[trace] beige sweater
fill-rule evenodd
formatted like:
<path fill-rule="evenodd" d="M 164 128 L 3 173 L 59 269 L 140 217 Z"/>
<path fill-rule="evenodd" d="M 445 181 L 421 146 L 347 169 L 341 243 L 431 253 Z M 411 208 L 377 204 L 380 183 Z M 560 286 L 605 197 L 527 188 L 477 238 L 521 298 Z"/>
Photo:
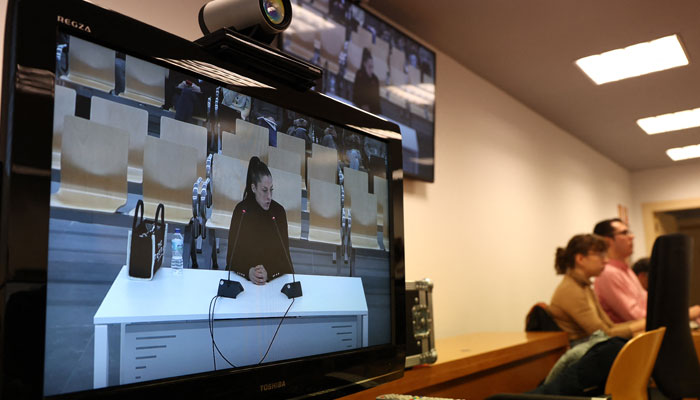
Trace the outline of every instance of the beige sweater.
<path fill-rule="evenodd" d="M 550 302 L 549 311 L 555 321 L 569 336 L 569 340 L 576 340 L 590 336 L 593 332 L 599 329 L 604 331 L 609 336 L 618 336 L 626 338 L 632 337 L 632 333 L 628 322 L 615 324 L 609 318 L 600 305 L 591 287 L 591 283 L 584 275 L 573 269 L 569 269 L 554 293 Z"/>

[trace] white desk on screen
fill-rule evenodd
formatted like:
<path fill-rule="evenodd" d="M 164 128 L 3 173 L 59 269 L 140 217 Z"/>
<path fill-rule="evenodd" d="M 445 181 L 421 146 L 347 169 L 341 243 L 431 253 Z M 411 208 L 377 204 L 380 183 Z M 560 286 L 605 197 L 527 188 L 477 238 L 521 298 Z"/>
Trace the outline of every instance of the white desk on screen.
<path fill-rule="evenodd" d="M 219 354 L 213 355 L 208 316 L 210 302 L 217 292 L 219 280 L 228 276 L 227 271 L 184 269 L 182 275 L 176 275 L 168 268 L 161 268 L 152 281 L 129 279 L 127 271 L 123 266 L 94 317 L 95 332 L 94 357 L 94 388 L 107 387 L 109 359 L 107 325 L 114 324 L 120 325 L 120 383 L 123 384 L 214 370 L 214 356 L 218 369 L 231 368 Z M 296 279 L 302 282 L 303 296 L 296 299 L 282 324 L 264 361 L 267 362 L 368 346 L 368 310 L 361 279 L 352 277 L 296 275 Z M 231 279 L 240 281 L 245 290 L 235 299 L 219 298 L 215 308 L 214 336 L 217 346 L 229 362 L 237 367 L 259 363 L 268 349 L 282 317 L 292 301 L 279 291 L 285 283 L 293 281 L 291 275 L 284 275 L 263 286 L 257 286 L 232 274 Z"/>

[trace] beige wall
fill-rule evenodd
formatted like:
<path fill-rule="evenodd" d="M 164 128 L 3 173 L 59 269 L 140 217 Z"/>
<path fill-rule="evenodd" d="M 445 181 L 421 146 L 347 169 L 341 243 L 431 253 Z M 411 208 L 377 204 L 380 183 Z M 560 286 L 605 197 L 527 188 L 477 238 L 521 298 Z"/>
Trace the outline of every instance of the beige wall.
<path fill-rule="evenodd" d="M 553 272 L 554 248 L 565 243 L 573 234 L 590 230 L 595 221 L 616 214 L 617 203 L 630 204 L 630 174 L 626 171 L 438 51 L 437 67 L 436 163 L 434 184 L 410 180 L 405 183 L 405 220 L 407 279 L 414 280 L 429 277 L 435 282 L 434 300 L 437 337 L 446 337 L 468 332 L 522 330 L 526 311 L 536 301 L 548 301 L 559 279 Z M 175 7 L 171 1 L 113 0 L 95 2 L 189 39 L 200 38 L 196 15 L 203 0 L 180 1 Z"/>

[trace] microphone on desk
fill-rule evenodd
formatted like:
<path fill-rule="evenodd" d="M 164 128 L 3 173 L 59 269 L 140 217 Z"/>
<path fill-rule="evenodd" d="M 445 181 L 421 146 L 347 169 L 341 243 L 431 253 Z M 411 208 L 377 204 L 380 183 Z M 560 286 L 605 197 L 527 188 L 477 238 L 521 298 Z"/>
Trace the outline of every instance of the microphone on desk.
<path fill-rule="evenodd" d="M 227 267 L 229 267 L 228 274 L 228 279 L 221 279 L 219 283 L 217 295 L 220 296 L 235 299 L 244 289 L 240 282 L 230 280 L 231 268 L 231 260 L 227 260 Z M 246 214 L 246 210 L 242 208 L 242 213 L 241 220 L 237 229 L 236 235 L 232 249 L 231 257 L 232 259 L 235 252 L 243 220 Z"/>
<path fill-rule="evenodd" d="M 276 223 L 276 217 L 273 215 L 272 220 L 278 234 L 278 237 L 284 253 L 292 272 L 293 276 L 293 282 L 285 284 L 280 291 L 283 293 L 290 299 L 303 296 L 301 282 L 297 282 L 295 278 L 295 271 L 292 263 L 289 257 L 287 249 L 284 245 L 281 234 L 279 228 Z"/>

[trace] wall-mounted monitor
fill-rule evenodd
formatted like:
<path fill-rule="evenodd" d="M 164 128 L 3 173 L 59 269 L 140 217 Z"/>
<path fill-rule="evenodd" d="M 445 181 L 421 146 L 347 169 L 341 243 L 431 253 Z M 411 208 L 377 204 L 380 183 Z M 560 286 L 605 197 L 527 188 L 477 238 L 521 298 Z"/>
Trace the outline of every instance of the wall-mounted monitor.
<path fill-rule="evenodd" d="M 434 180 L 435 53 L 361 6 L 349 1 L 339 0 L 297 0 L 293 3 L 293 18 L 289 28 L 282 35 L 281 46 L 284 51 L 324 68 L 325 74 L 315 89 L 330 96 L 396 123 L 400 126 L 403 142 L 403 169 L 407 176 L 431 182 Z"/>
<path fill-rule="evenodd" d="M 81 1 L 42 2 L 23 0 L 9 2 L 2 95 L 0 230 L 0 372 L 2 397 L 97 398 L 159 397 L 224 398 L 335 398 L 401 376 L 405 363 L 401 145 L 398 126 L 312 91 L 302 91 L 248 72 L 234 59 L 219 59 L 195 44 L 126 17 Z M 286 289 L 300 281 L 302 291 L 292 296 Z M 176 230 L 183 235 L 182 247 L 174 240 Z M 184 270 L 171 268 L 181 261 Z"/>

